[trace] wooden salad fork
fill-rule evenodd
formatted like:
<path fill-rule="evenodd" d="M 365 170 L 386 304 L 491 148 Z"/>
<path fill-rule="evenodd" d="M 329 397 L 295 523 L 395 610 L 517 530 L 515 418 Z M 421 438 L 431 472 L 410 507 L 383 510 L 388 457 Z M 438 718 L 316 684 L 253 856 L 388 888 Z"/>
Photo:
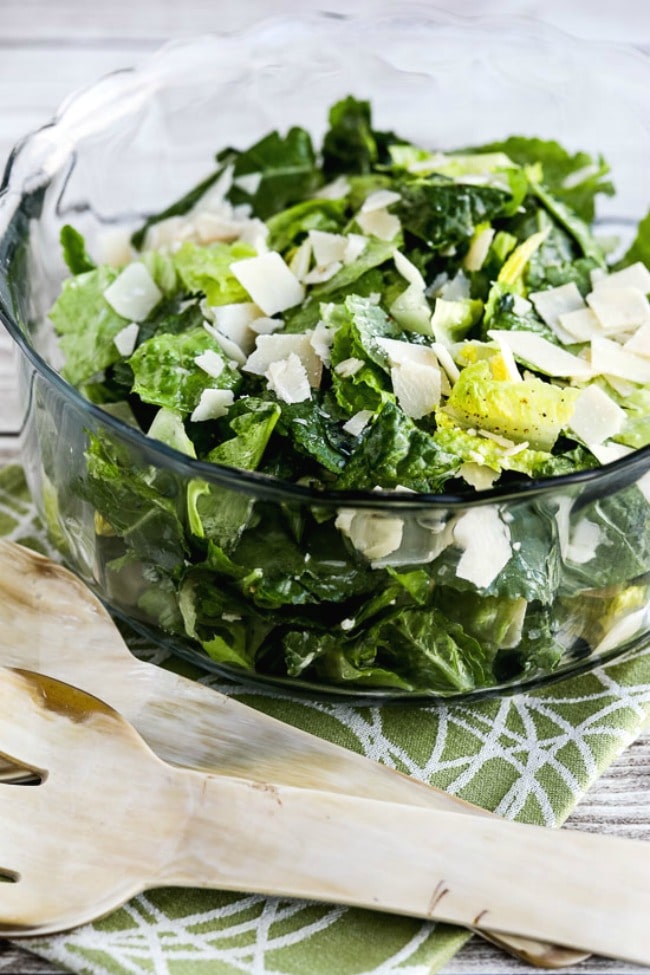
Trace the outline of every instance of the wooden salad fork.
<path fill-rule="evenodd" d="M 77 686 L 109 703 L 130 721 L 157 755 L 173 764 L 251 780 L 352 795 L 438 810 L 487 817 L 492 815 L 484 810 L 331 743 L 280 722 L 214 690 L 133 657 L 103 605 L 76 576 L 53 561 L 14 543 L 0 540 L 0 665 L 32 669 Z M 557 968 L 579 963 L 585 954 L 556 945 L 513 936 L 502 936 L 485 929 L 479 933 L 504 949 L 539 967 Z M 3 770 L 0 757 L 0 783 L 17 775 L 11 764 Z"/>
<path fill-rule="evenodd" d="M 11 937 L 48 935 L 104 916 L 140 891 L 157 886 L 195 886 L 325 901 L 543 938 L 642 964 L 650 964 L 650 843 L 512 823 L 493 817 L 475 817 L 335 793 L 202 773 L 173 766 L 157 758 L 127 721 L 108 705 L 78 689 L 35 672 L 1 668 L 0 673 L 0 752 L 9 760 L 31 768 L 41 781 L 35 786 L 0 785 L 0 905 L 0 934 Z"/>

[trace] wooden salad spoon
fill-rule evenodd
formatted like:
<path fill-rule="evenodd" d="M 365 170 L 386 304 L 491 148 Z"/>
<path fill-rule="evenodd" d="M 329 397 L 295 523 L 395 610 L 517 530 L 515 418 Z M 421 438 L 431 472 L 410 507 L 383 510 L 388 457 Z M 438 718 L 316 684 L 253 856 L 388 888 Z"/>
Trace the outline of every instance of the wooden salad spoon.
<path fill-rule="evenodd" d="M 557 941 L 635 963 L 650 964 L 650 843 L 514 823 L 494 817 L 471 817 L 408 805 L 180 769 L 157 758 L 126 720 L 106 704 L 76 688 L 35 672 L 0 668 L 0 754 L 33 770 L 41 780 L 34 786 L 0 785 L 0 873 L 6 882 L 0 884 L 0 934 L 11 937 L 48 935 L 96 919 L 115 909 L 138 892 L 158 886 L 194 886 L 332 902 Z"/>
<path fill-rule="evenodd" d="M 76 576 L 53 561 L 12 542 L 0 541 L 0 665 L 31 669 L 77 686 L 109 703 L 130 721 L 158 756 L 177 765 L 258 781 L 353 795 L 446 811 L 489 817 L 489 812 L 324 740 L 287 725 L 210 688 L 133 657 L 104 606 Z M 528 963 L 547 968 L 563 967 L 579 963 L 585 955 L 558 945 L 502 935 L 482 929 L 482 935 Z M 17 774 L 10 765 L 3 771 L 0 757 L 0 782 Z"/>

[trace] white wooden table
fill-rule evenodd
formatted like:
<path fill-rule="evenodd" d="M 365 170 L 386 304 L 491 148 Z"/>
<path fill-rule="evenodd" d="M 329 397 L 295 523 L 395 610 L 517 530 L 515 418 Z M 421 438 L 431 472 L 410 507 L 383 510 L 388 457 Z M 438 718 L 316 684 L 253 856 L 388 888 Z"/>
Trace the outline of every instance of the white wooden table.
<path fill-rule="evenodd" d="M 238 29 L 258 17 L 292 10 L 291 0 L 169 0 L 115 0 L 101 5 L 82 0 L 0 0 L 0 167 L 17 138 L 46 121 L 66 94 L 111 70 L 133 64 L 167 40 L 208 31 Z M 459 15 L 521 15 L 541 17 L 559 27 L 582 36 L 633 43 L 650 53 L 650 7 L 638 0 L 571 0 L 447 0 L 446 6 Z M 574 812 L 567 827 L 650 839 L 650 729 L 620 758 Z M 524 975 L 534 970 L 475 939 L 445 969 L 445 975 L 507 975 Z M 12 370 L 8 338 L 0 331 L 0 464 L 18 458 Z M 0 941 L 0 975 L 51 975 L 57 969 L 35 956 Z M 630 975 L 648 970 L 595 957 L 578 967 L 564 970 L 578 975 Z M 313 8 L 340 12 L 377 7 L 376 0 L 308 0 Z"/>

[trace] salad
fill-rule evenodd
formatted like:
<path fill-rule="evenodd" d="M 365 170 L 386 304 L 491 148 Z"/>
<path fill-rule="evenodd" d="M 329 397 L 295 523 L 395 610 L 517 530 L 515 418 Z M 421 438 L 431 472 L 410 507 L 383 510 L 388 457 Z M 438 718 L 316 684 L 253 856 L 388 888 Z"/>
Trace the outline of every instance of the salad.
<path fill-rule="evenodd" d="M 594 234 L 595 198 L 614 193 L 605 161 L 542 139 L 514 136 L 494 144 L 442 152 L 414 145 L 392 132 L 374 130 L 369 103 L 349 97 L 334 105 L 319 149 L 302 127 L 269 134 L 246 150 L 223 148 L 214 172 L 98 262 L 76 229 L 65 226 L 60 237 L 70 275 L 50 313 L 65 359 L 62 375 L 96 405 L 189 457 L 326 492 L 376 491 L 475 498 L 482 492 L 594 468 L 650 444 L 650 214 L 623 256 Z M 170 633 L 199 645 L 215 662 L 253 672 L 351 686 L 377 686 L 409 692 L 461 693 L 552 670 L 571 653 L 597 650 L 609 617 L 645 606 L 650 553 L 647 500 L 640 484 L 591 505 L 568 537 L 569 510 L 523 499 L 504 515 L 498 504 L 388 515 L 351 504 L 282 506 L 197 477 L 175 494 L 153 468 L 142 469 L 107 433 L 90 434 L 83 481 L 74 487 L 95 509 L 96 543 L 109 576 L 134 580 L 138 611 Z M 581 628 L 564 625 L 582 599 Z"/>

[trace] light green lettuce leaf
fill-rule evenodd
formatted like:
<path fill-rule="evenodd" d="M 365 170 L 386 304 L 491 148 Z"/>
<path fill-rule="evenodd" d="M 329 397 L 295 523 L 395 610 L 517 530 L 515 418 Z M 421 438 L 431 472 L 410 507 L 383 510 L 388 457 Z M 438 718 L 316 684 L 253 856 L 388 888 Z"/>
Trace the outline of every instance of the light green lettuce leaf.
<path fill-rule="evenodd" d="M 233 262 L 257 255 L 255 249 L 248 244 L 237 242 L 232 244 L 218 243 L 202 246 L 186 241 L 174 255 L 174 264 L 183 285 L 191 293 L 202 292 L 211 306 L 249 301 L 248 293 L 230 271 L 230 266 Z"/>
<path fill-rule="evenodd" d="M 114 338 L 129 322 L 116 313 L 104 298 L 104 293 L 117 277 L 118 270 L 105 266 L 65 279 L 61 293 L 50 312 L 50 317 L 60 338 L 60 345 L 65 357 L 65 364 L 62 370 L 64 377 L 72 384 L 78 386 L 86 382 L 120 359 L 121 355 L 114 343 Z"/>
<path fill-rule="evenodd" d="M 218 351 L 218 346 L 205 329 L 199 327 L 180 334 L 158 333 L 138 347 L 128 361 L 134 375 L 133 390 L 144 402 L 168 408 L 184 414 L 191 413 L 197 405 L 204 390 L 210 388 L 219 388 L 236 390 L 241 382 L 241 373 L 226 365 L 218 378 L 211 377 L 195 363 L 196 356 L 207 350 Z"/>

